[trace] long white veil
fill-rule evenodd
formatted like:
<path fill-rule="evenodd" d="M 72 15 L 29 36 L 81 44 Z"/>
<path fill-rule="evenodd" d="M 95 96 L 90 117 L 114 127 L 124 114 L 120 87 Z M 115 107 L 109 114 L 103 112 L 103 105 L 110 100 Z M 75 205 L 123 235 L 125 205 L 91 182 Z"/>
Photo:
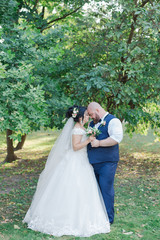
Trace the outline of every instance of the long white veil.
<path fill-rule="evenodd" d="M 70 118 L 69 118 L 62 131 L 60 135 L 56 141 L 53 147 L 50 152 L 47 160 L 46 165 L 44 170 L 47 171 L 50 169 L 52 169 L 52 171 L 62 158 L 67 150 L 71 148 L 71 132 L 74 126 L 74 121 L 72 117 Z"/>
<path fill-rule="evenodd" d="M 62 131 L 55 143 L 49 154 L 46 164 L 44 169 L 40 175 L 37 186 L 36 192 L 35 192 L 31 206 L 32 210 L 35 208 L 37 203 L 40 199 L 43 194 L 51 176 L 52 176 L 54 171 L 56 167 L 60 162 L 62 160 L 66 153 L 71 147 L 71 133 L 74 126 L 74 121 L 72 117 L 70 118 L 69 118 Z"/>

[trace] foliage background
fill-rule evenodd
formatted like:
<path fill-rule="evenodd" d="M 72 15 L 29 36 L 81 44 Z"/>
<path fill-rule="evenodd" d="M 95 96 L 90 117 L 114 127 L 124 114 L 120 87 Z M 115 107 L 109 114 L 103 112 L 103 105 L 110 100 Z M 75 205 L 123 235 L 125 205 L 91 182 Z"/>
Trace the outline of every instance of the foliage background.
<path fill-rule="evenodd" d="M 3 0 L 1 3 L 0 33 L 1 41 L 0 46 L 1 70 L 1 83 L 0 85 L 2 94 L 0 98 L 1 105 L 0 114 L 0 130 L 7 129 L 8 125 L 12 128 L 14 132 L 27 133 L 32 130 L 37 129 L 42 125 L 52 128 L 54 126 L 61 128 L 66 109 L 72 104 L 77 104 L 86 105 L 91 101 L 97 101 L 101 103 L 104 108 L 111 112 L 128 124 L 127 131 L 131 134 L 134 130 L 143 133 L 150 127 L 154 129 L 158 137 L 159 135 L 159 99 L 160 81 L 159 77 L 160 67 L 159 61 L 160 49 L 159 27 L 160 13 L 160 5 L 159 1 L 140 0 L 130 1 L 119 0 L 117 1 L 94 1 L 84 4 L 84 1 L 41 1 L 33 1 L 11 0 L 7 2 Z M 13 84 L 13 89 L 21 83 L 28 92 L 30 87 L 36 89 L 42 101 L 38 100 L 40 106 L 34 109 L 28 108 L 24 112 L 19 105 L 11 106 L 10 104 L 6 105 L 6 99 L 5 97 L 8 93 L 8 86 Z M 16 110 L 18 117 L 14 117 L 14 124 L 6 113 L 6 109 L 13 114 Z M 22 101 L 26 104 L 26 100 L 22 94 L 19 100 L 15 98 L 17 102 Z M 32 102 L 33 96 L 30 89 L 28 96 Z M 27 125 L 23 124 L 19 124 L 19 118 L 23 118 L 21 122 L 27 122 Z M 32 118 L 36 124 L 28 117 L 34 112 Z"/>

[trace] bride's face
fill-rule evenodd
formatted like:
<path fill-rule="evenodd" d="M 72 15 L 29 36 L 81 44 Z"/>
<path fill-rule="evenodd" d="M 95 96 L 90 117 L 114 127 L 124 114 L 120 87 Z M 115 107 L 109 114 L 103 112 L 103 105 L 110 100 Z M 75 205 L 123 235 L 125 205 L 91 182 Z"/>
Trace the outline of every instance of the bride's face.
<path fill-rule="evenodd" d="M 87 109 L 84 113 L 83 123 L 85 124 L 85 123 L 89 121 L 89 115 Z"/>

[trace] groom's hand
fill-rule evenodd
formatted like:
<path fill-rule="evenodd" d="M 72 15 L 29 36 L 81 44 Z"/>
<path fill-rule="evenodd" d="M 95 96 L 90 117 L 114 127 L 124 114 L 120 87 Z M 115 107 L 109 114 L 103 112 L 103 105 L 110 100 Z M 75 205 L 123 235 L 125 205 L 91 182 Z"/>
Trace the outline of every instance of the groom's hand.
<path fill-rule="evenodd" d="M 92 141 L 91 142 L 91 146 L 94 147 L 99 147 L 99 140 L 95 139 Z"/>

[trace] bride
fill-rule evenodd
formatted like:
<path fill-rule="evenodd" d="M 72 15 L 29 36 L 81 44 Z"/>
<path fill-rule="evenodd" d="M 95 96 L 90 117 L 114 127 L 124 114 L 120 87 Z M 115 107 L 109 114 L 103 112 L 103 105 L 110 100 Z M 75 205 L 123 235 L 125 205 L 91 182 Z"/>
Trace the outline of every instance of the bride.
<path fill-rule="evenodd" d="M 30 207 L 23 221 L 27 223 L 30 229 L 55 236 L 72 235 L 82 237 L 88 237 L 97 234 L 110 232 L 110 225 L 103 201 L 92 167 L 88 162 L 86 146 L 90 143 L 93 137 L 87 138 L 84 124 L 90 120 L 85 107 L 72 106 L 68 110 L 65 116 L 69 118 L 49 155 L 44 169 L 40 175 L 35 193 Z"/>

